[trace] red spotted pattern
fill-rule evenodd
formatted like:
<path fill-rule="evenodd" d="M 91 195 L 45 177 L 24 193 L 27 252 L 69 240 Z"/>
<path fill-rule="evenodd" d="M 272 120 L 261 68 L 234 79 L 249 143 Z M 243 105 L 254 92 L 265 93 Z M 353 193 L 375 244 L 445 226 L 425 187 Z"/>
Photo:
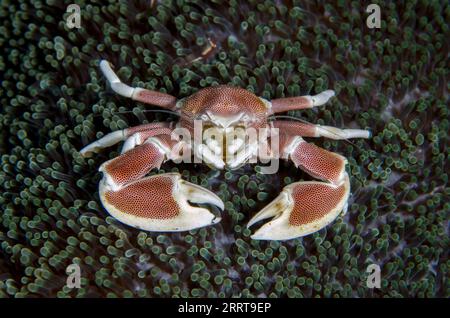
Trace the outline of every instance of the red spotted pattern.
<path fill-rule="evenodd" d="M 166 108 L 174 108 L 176 103 L 176 98 L 173 96 L 163 93 L 144 89 L 139 91 L 138 92 L 133 98 L 134 99 L 141 102 L 154 105 L 160 106 Z"/>
<path fill-rule="evenodd" d="M 305 142 L 298 143 L 299 144 L 291 155 L 292 160 L 296 166 L 300 166 L 304 170 L 313 176 L 317 178 L 335 183 L 339 182 L 345 169 L 345 159 L 341 156 L 309 143 Z"/>
<path fill-rule="evenodd" d="M 305 225 L 311 223 L 320 219 L 330 212 L 345 198 L 346 192 L 344 184 L 336 188 L 335 187 L 324 183 L 310 184 L 299 184 L 293 188 L 292 196 L 295 203 L 289 219 L 289 224 L 295 226 Z"/>
<path fill-rule="evenodd" d="M 161 137 L 161 135 L 163 135 L 170 136 L 172 132 L 172 129 L 166 128 L 158 128 L 154 129 L 140 132 L 138 134 L 139 138 L 139 142 L 142 143 L 151 137 L 157 136 Z"/>
<path fill-rule="evenodd" d="M 304 123 L 291 121 L 274 121 L 273 123 L 273 127 L 278 128 L 279 128 L 280 132 L 280 133 L 287 134 L 294 136 L 313 137 L 316 135 L 316 126 L 312 124 L 308 123 Z"/>
<path fill-rule="evenodd" d="M 208 110 L 214 114 L 221 116 L 231 116 L 242 112 L 246 113 L 257 122 L 265 122 L 267 115 L 267 108 L 260 98 L 254 94 L 242 88 L 222 85 L 202 89 L 196 93 L 186 98 L 183 103 L 182 111 L 188 118 L 193 116 L 191 115 L 201 114 Z"/>
<path fill-rule="evenodd" d="M 272 105 L 272 110 L 271 108 L 272 113 L 285 112 L 290 110 L 294 110 L 310 108 L 313 106 L 310 99 L 303 96 L 299 97 L 291 97 L 275 99 L 271 101 Z"/>
<path fill-rule="evenodd" d="M 124 184 L 141 178 L 154 168 L 159 168 L 163 161 L 164 156 L 157 147 L 150 143 L 146 143 L 142 145 L 132 149 L 125 153 L 107 162 L 105 166 L 105 172 L 110 175 L 115 183 L 120 184 Z"/>
<path fill-rule="evenodd" d="M 126 131 L 126 136 L 130 136 L 134 134 L 134 133 L 146 131 L 153 130 L 161 128 L 169 128 L 170 126 L 170 124 L 169 123 L 161 122 L 154 122 L 156 123 L 152 123 L 140 125 L 128 128 L 124 131 Z"/>
<path fill-rule="evenodd" d="M 171 219 L 177 217 L 180 211 L 177 202 L 173 199 L 172 192 L 175 180 L 173 176 L 152 176 L 132 183 L 124 188 L 116 192 L 108 191 L 105 194 L 105 198 L 109 204 L 113 205 L 117 209 L 122 212 L 128 214 L 138 217 L 150 219 Z"/>

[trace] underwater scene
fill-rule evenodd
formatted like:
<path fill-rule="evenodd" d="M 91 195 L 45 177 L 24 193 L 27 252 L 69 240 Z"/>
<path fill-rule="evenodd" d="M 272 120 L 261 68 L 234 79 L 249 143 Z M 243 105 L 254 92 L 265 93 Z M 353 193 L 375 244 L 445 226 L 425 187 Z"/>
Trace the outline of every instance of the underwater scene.
<path fill-rule="evenodd" d="M 7 0 L 0 1 L 0 298 L 385 298 L 450 298 L 449 219 L 450 212 L 449 85 L 450 3 L 442 0 L 382 1 L 250 0 L 246 1 L 160 0 L 103 1 Z M 250 142 L 248 129 L 268 128 L 273 135 Z M 171 138 L 176 127 L 193 134 L 181 142 Z M 224 140 L 201 137 L 207 129 Z M 195 140 L 196 122 L 202 125 L 199 144 Z M 193 150 L 184 160 L 179 160 L 186 150 Z M 276 170 L 266 169 L 271 162 Z M 229 135 L 238 127 L 238 135 Z"/>

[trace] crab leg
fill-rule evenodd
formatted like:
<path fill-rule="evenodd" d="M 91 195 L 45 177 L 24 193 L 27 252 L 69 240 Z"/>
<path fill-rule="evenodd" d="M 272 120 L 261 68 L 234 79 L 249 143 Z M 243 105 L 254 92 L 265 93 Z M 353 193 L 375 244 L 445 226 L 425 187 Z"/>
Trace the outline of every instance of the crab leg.
<path fill-rule="evenodd" d="M 113 90 L 120 95 L 148 104 L 159 106 L 164 108 L 173 109 L 176 103 L 176 98 L 168 94 L 163 93 L 155 91 L 148 90 L 143 88 L 134 88 L 127 85 L 121 82 L 119 78 L 112 69 L 108 61 L 102 60 L 100 63 L 100 68 L 106 78 L 110 84 Z"/>
<path fill-rule="evenodd" d="M 134 146 L 140 144 L 148 138 L 152 136 L 163 134 L 170 134 L 172 130 L 170 128 L 170 123 L 150 123 L 124 129 L 112 132 L 106 135 L 100 139 L 84 147 L 80 152 L 83 156 L 87 157 L 94 153 L 98 153 L 101 149 L 112 146 L 118 142 L 126 140 L 126 141 L 122 149 L 122 153 L 128 150 L 133 148 L 132 143 L 134 143 Z"/>
<path fill-rule="evenodd" d="M 182 180 L 180 175 L 176 173 L 169 173 L 144 177 L 152 168 L 159 168 L 164 161 L 170 157 L 171 146 L 167 138 L 157 137 L 151 137 L 142 144 L 113 159 L 106 162 L 99 169 L 104 174 L 99 186 L 100 199 L 106 210 L 119 221 L 137 228 L 150 231 L 183 231 L 218 223 L 221 218 L 213 214 L 207 209 L 190 205 L 189 202 L 200 204 L 213 204 L 223 210 L 224 206 L 220 198 L 210 191 L 192 183 Z"/>
<path fill-rule="evenodd" d="M 312 107 L 324 105 L 329 99 L 335 95 L 335 92 L 332 90 L 327 90 L 313 96 L 309 95 L 296 97 L 292 97 L 282 98 L 271 100 L 271 114 L 292 110 L 312 108 Z"/>
<path fill-rule="evenodd" d="M 336 140 L 354 138 L 370 138 L 371 134 L 370 130 L 352 129 L 342 129 L 330 126 L 315 125 L 313 124 L 294 121 L 283 121 L 277 120 L 272 122 L 273 128 L 279 128 L 281 133 L 287 134 L 292 136 L 315 137 L 324 137 Z"/>
<path fill-rule="evenodd" d="M 338 216 L 341 211 L 345 210 L 350 191 L 349 178 L 345 170 L 346 158 L 306 142 L 300 137 L 292 137 L 283 144 L 282 151 L 282 157 L 288 158 L 293 161 L 295 165 L 313 176 L 326 182 L 313 181 L 309 182 L 296 182 L 285 187 L 277 198 L 259 212 L 249 221 L 248 226 L 267 218 L 274 218 L 257 230 L 251 238 L 262 240 L 285 240 L 300 237 L 317 231 L 329 224 Z"/>

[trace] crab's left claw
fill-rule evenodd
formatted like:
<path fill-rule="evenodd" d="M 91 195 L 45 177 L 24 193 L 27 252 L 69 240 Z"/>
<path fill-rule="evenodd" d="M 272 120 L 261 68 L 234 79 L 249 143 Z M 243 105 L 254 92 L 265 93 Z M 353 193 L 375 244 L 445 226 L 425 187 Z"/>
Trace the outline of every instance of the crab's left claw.
<path fill-rule="evenodd" d="M 321 182 L 297 182 L 286 186 L 278 197 L 253 217 L 249 222 L 247 226 L 248 227 L 261 220 L 273 217 L 273 219 L 264 225 L 252 235 L 252 239 L 263 240 L 287 240 L 307 235 L 319 230 L 332 222 L 346 206 L 350 190 L 348 175 L 346 173 L 341 183 L 337 185 Z"/>
<path fill-rule="evenodd" d="M 107 209 L 110 214 L 120 221 L 131 226 L 148 231 L 185 231 L 213 224 L 220 222 L 221 218 L 215 215 L 205 208 L 193 206 L 189 203 L 214 205 L 223 210 L 224 205 L 220 198 L 212 192 L 197 185 L 181 179 L 181 175 L 177 173 L 169 173 L 151 176 L 134 181 L 115 191 L 109 187 L 107 177 L 100 182 L 100 195 L 103 206 Z"/>

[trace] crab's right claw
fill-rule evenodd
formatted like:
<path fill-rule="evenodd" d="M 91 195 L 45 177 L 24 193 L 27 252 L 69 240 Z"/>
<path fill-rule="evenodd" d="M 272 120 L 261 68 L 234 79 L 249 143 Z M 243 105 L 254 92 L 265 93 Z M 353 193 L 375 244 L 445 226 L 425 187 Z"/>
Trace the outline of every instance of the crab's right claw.
<path fill-rule="evenodd" d="M 257 230 L 252 236 L 253 239 L 260 240 L 286 240 L 304 236 L 316 232 L 332 222 L 346 206 L 349 195 L 350 189 L 348 176 L 346 175 L 341 183 L 337 185 L 321 182 L 299 182 L 286 186 L 278 197 L 253 217 L 249 222 L 247 226 L 248 227 L 263 219 L 273 217 L 273 219 Z"/>
<path fill-rule="evenodd" d="M 149 231 L 185 231 L 218 223 L 222 218 L 213 214 L 207 208 L 192 206 L 189 202 L 197 204 L 212 204 L 223 210 L 225 206 L 218 196 L 206 189 L 181 179 L 181 175 L 176 173 L 168 173 L 160 175 L 149 176 L 130 183 L 114 191 L 108 184 L 108 178 L 104 178 L 100 184 L 100 195 L 102 203 L 107 211 L 114 217 L 124 223 L 137 228 Z"/>

